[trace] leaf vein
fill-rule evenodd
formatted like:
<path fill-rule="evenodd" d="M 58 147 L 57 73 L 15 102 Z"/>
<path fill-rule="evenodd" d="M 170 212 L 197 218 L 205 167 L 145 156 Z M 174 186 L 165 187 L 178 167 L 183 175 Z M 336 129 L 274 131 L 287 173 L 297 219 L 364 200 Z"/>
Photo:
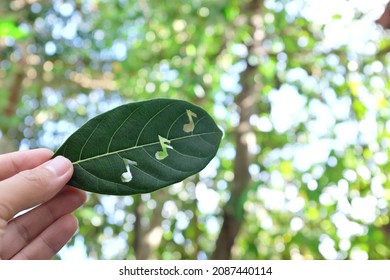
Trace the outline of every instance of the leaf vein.
<path fill-rule="evenodd" d="M 150 146 L 159 144 L 159 142 L 151 142 L 153 143 L 149 143 L 138 146 L 134 146 L 129 148 L 127 148 L 120 150 L 110 152 L 83 159 L 73 162 L 73 164 L 78 164 L 99 158 L 115 154 L 116 153 L 120 153 L 136 149 Z M 217 131 L 212 131 L 214 132 L 209 132 L 200 134 L 192 135 L 188 135 L 181 137 L 176 138 L 174 139 L 170 139 L 171 142 L 193 137 L 196 137 L 204 135 L 216 134 L 220 133 Z M 208 141 L 203 140 L 206 142 Z"/>
<path fill-rule="evenodd" d="M 167 138 L 169 139 L 170 132 L 175 123 L 184 115 L 187 113 L 185 112 L 183 113 L 176 118 L 176 119 L 171 125 L 167 133 Z"/>
<path fill-rule="evenodd" d="M 136 145 L 137 147 L 140 138 L 143 132 L 150 122 L 157 116 L 167 108 L 173 105 L 173 103 L 171 104 L 169 104 L 162 109 L 158 112 L 152 117 L 148 120 L 148 121 L 144 126 L 140 132 L 136 141 L 135 147 Z"/>
<path fill-rule="evenodd" d="M 82 154 L 84 149 L 91 138 L 97 129 L 103 121 L 103 120 L 100 122 L 99 122 L 87 139 L 80 150 L 79 155 L 79 160 L 81 160 Z"/>
<path fill-rule="evenodd" d="M 188 172 L 176 169 L 166 164 L 161 161 L 157 160 L 156 158 L 152 156 L 143 148 L 142 148 L 146 154 L 156 162 L 160 164 L 161 165 L 165 166 L 167 168 L 172 170 L 176 172 L 176 171 L 182 173 L 188 173 Z"/>
<path fill-rule="evenodd" d="M 80 165 L 82 164 L 79 164 L 77 165 L 87 173 L 91 175 L 91 176 L 95 178 L 99 181 L 99 180 L 102 181 L 107 182 L 111 184 L 114 183 L 105 179 L 103 179 L 97 176 L 82 166 Z M 132 191 L 136 192 L 136 189 L 134 189 L 126 185 L 124 185 L 116 183 L 116 184 L 127 188 L 132 190 Z M 98 186 L 97 189 L 99 190 Z"/>
<path fill-rule="evenodd" d="M 142 106 L 137 107 L 127 118 L 126 118 L 116 130 L 111 137 L 107 148 L 107 152 L 109 152 L 111 144 L 116 134 L 119 130 L 128 120 L 133 114 L 139 110 Z"/>

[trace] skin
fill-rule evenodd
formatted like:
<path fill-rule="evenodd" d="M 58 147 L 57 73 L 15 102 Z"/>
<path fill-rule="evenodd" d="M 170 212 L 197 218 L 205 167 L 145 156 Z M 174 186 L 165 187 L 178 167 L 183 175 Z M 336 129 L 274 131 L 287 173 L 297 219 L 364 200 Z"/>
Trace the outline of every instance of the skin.
<path fill-rule="evenodd" d="M 78 221 L 71 213 L 85 202 L 86 198 L 85 192 L 65 185 L 73 175 L 73 166 L 69 160 L 61 156 L 51 159 L 53 152 L 47 149 L 34 149 L 36 150 L 22 151 L 0 155 L 0 259 L 50 259 L 68 242 L 78 228 Z M 17 215 L 21 211 L 34 208 L 22 214 Z"/>

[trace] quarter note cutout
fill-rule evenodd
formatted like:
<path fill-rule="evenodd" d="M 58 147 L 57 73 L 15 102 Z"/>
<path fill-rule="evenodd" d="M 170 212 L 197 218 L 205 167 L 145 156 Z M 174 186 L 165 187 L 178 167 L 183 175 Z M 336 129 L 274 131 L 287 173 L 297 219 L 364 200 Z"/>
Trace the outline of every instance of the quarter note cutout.
<path fill-rule="evenodd" d="M 173 147 L 167 144 L 170 144 L 170 140 L 167 139 L 159 135 L 158 134 L 160 144 L 162 148 L 162 151 L 157 151 L 155 155 L 156 159 L 161 160 L 162 160 L 168 156 L 168 153 L 167 148 L 172 149 L 173 149 Z"/>
<path fill-rule="evenodd" d="M 130 164 L 133 165 L 137 165 L 137 162 L 133 161 L 132 161 L 128 159 L 123 158 L 124 164 L 125 162 L 126 172 L 122 173 L 121 177 L 121 181 L 124 182 L 129 182 L 131 181 L 133 177 L 131 172 L 130 169 Z"/>
<path fill-rule="evenodd" d="M 187 133 L 192 132 L 194 130 L 195 126 L 194 122 L 192 117 L 197 117 L 197 114 L 193 112 L 192 111 L 187 109 L 186 112 L 188 116 L 189 120 L 189 123 L 185 124 L 183 127 L 183 131 Z"/>

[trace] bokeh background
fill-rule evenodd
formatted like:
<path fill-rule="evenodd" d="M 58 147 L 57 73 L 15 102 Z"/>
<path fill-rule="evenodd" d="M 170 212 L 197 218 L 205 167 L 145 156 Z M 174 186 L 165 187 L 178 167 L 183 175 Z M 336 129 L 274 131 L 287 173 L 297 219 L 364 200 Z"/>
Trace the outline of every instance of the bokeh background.
<path fill-rule="evenodd" d="M 387 1 L 343 0 L 177 0 L 171 1 L 149 0 L 1 0 L 0 8 L 0 152 L 46 147 L 55 150 L 74 131 L 91 117 L 124 103 L 162 97 L 187 100 L 205 108 L 225 132 L 218 154 L 204 170 L 182 182 L 151 194 L 124 197 L 90 194 L 86 205 L 76 212 L 80 225 L 78 233 L 55 258 L 71 259 L 390 259 L 390 176 L 389 35 L 384 28 L 375 22 L 383 14 Z"/>

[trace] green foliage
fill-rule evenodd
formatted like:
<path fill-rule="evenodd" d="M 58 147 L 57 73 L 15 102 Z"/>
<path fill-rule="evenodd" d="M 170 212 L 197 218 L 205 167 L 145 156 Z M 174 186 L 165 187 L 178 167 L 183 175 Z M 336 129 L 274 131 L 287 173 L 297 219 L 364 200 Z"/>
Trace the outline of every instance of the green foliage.
<path fill-rule="evenodd" d="M 230 0 L 168 1 L 37 1 L 20 7 L 6 3 L 0 12 L 6 15 L 14 37 L 17 29 L 28 30 L 28 36 L 20 39 L 0 38 L 0 107 L 3 111 L 11 107 L 16 78 L 22 72 L 23 77 L 13 116 L 1 117 L 1 135 L 18 140 L 22 149 L 42 146 L 57 149 L 69 135 L 90 118 L 125 103 L 156 98 L 173 98 L 190 101 L 210 113 L 225 132 L 218 154 L 203 171 L 169 187 L 153 193 L 130 197 L 117 197 L 91 194 L 86 205 L 76 213 L 80 222 L 80 231 L 60 256 L 66 259 L 72 248 L 83 252 L 82 257 L 122 259 L 147 258 L 172 259 L 202 259 L 212 257 L 223 220 L 223 210 L 232 207 L 232 213 L 243 220 L 232 250 L 232 259 L 386 259 L 390 257 L 389 202 L 390 198 L 389 155 L 390 115 L 388 69 L 388 37 L 375 26 L 371 13 L 344 0 L 342 11 L 323 1 L 283 1 L 265 0 L 261 13 L 253 14 L 252 5 L 263 2 Z M 236 197 L 231 192 L 237 182 L 236 159 L 238 143 L 247 145 L 248 162 L 249 182 L 242 196 Z M 248 122 L 239 127 L 243 91 L 250 89 L 256 98 L 245 101 L 255 105 Z M 372 9 L 384 8 L 377 4 L 373 4 Z"/>
<path fill-rule="evenodd" d="M 27 34 L 24 30 L 17 26 L 14 22 L 5 20 L 0 20 L 0 38 L 11 37 L 17 40 L 20 39 L 24 38 L 28 35 Z"/>
<path fill-rule="evenodd" d="M 201 108 L 184 101 L 164 99 L 155 99 L 151 100 L 123 105 L 98 116 L 90 120 L 67 139 L 53 156 L 62 155 L 70 159 L 74 166 L 74 175 L 68 184 L 85 190 L 105 194 L 125 195 L 151 192 L 181 181 L 203 169 L 215 155 L 219 146 L 222 134 L 210 116 Z"/>

